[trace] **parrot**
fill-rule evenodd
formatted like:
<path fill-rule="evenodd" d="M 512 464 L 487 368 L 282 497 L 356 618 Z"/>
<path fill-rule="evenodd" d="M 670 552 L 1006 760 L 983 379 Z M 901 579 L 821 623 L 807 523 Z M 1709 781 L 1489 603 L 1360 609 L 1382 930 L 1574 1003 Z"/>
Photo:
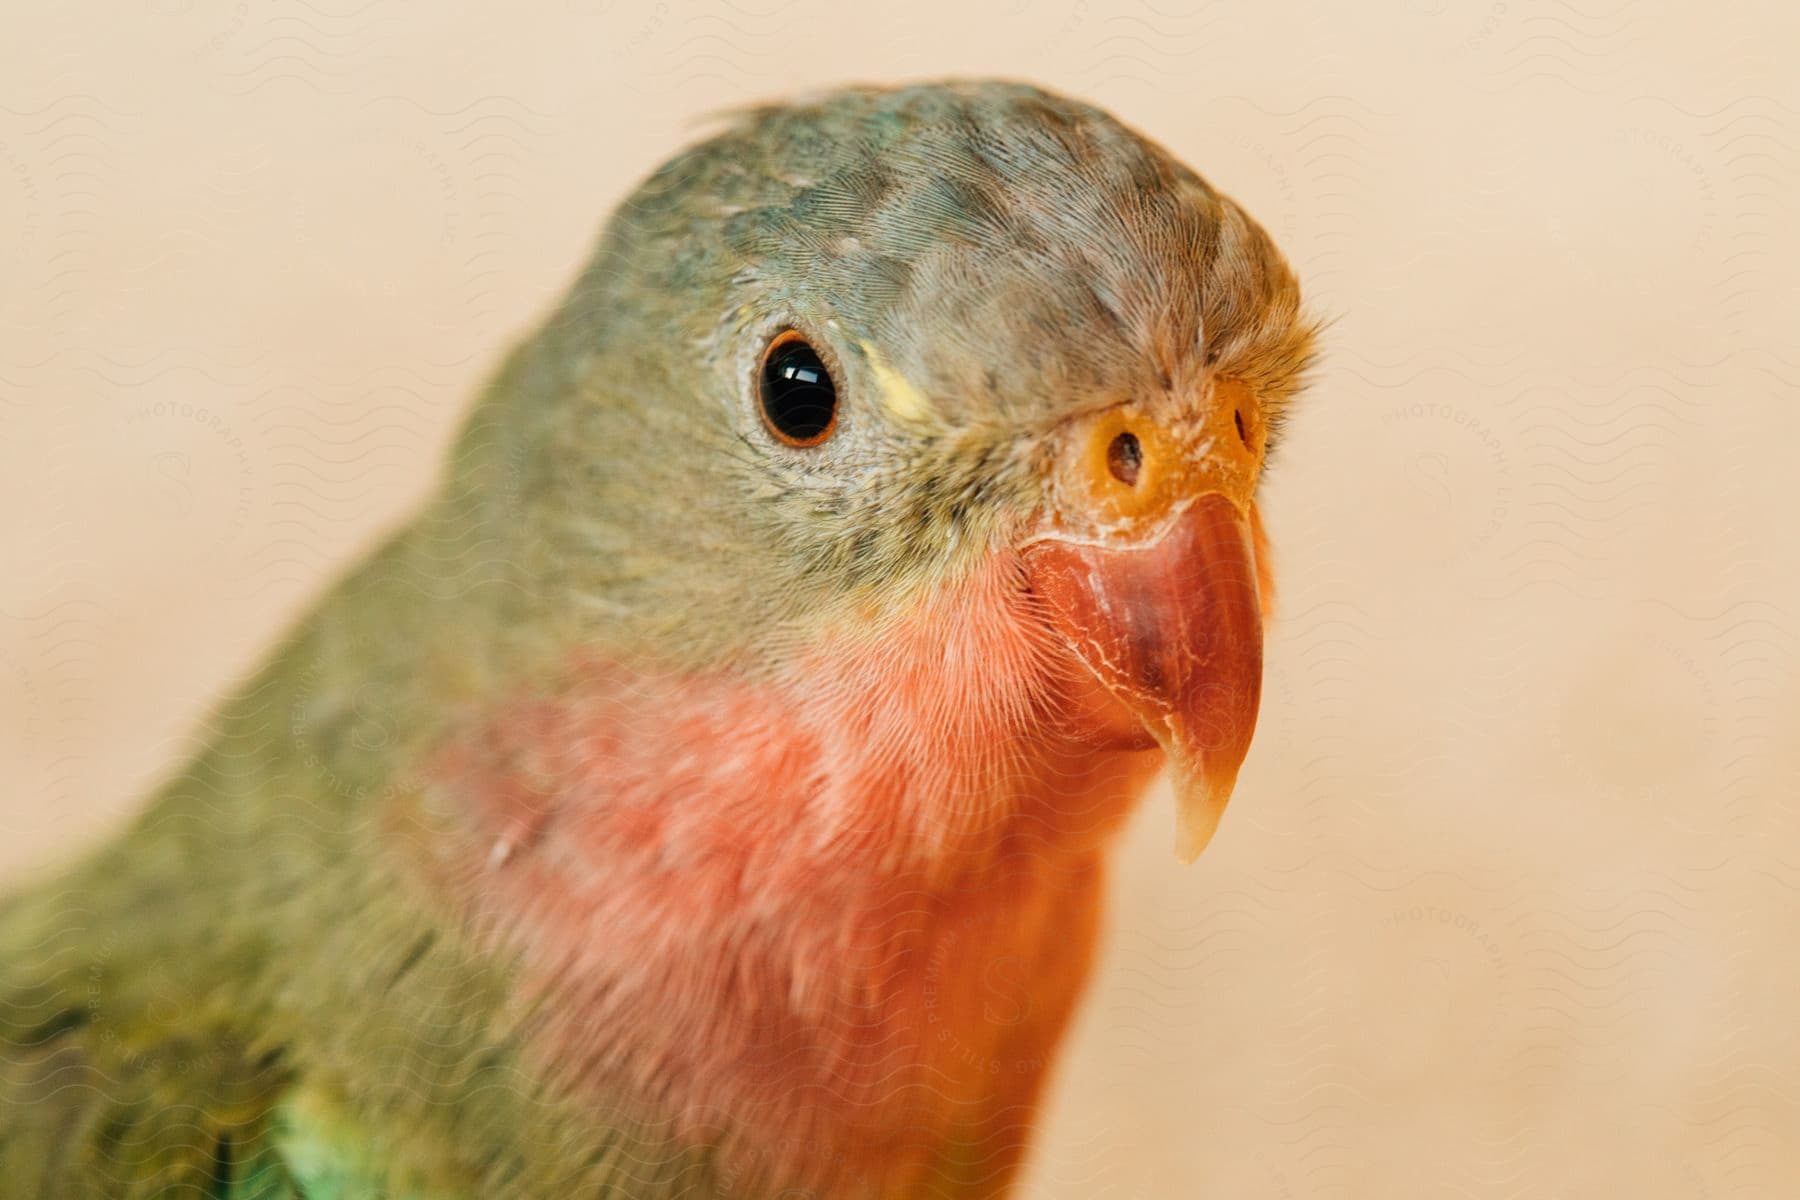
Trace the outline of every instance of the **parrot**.
<path fill-rule="evenodd" d="M 1111 858 L 1128 815 L 1166 769 L 1175 798 L 1177 855 L 1192 861 L 1214 833 L 1257 722 L 1272 582 L 1258 484 L 1317 354 L 1296 275 L 1261 225 L 1164 148 L 1095 106 L 1021 81 L 953 80 L 838 88 L 738 109 L 650 174 L 617 206 L 563 298 L 503 360 L 464 416 L 429 495 L 343 574 L 212 710 L 193 749 L 111 839 L 0 900 L 0 1195 L 217 1200 L 532 1200 L 553 1197 L 881 1200 L 1015 1195 L 1057 1056 L 1094 964 Z"/>

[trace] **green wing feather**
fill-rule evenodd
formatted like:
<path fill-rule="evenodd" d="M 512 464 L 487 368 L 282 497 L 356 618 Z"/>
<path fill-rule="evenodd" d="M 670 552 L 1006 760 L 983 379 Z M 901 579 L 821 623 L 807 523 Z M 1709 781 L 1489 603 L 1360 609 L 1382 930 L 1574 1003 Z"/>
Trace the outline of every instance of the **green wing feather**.
<path fill-rule="evenodd" d="M 274 1105 L 290 1081 L 277 1053 L 259 1053 L 202 1029 L 177 1031 L 122 1024 L 85 994 L 41 986 L 8 990 L 0 1016 L 5 1045 L 0 1058 L 0 1193 L 54 1200 L 78 1197 L 191 1197 L 195 1200 L 287 1200 L 301 1196 L 276 1153 L 269 1119 Z"/>

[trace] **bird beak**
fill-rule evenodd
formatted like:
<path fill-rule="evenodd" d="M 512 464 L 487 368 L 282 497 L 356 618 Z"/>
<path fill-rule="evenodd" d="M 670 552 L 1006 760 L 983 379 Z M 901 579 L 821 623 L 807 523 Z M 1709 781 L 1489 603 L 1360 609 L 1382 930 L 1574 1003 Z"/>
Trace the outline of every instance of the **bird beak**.
<path fill-rule="evenodd" d="M 1099 744 L 1119 747 L 1160 745 L 1172 768 L 1177 804 L 1177 856 L 1189 863 L 1206 847 L 1220 819 L 1251 741 L 1259 705 L 1262 670 L 1262 614 L 1257 532 L 1250 500 L 1258 461 L 1241 429 L 1243 404 L 1226 395 L 1223 414 L 1163 416 L 1139 406 L 1122 406 L 1077 420 L 1059 448 L 1049 516 L 1021 550 L 1030 586 L 1043 603 L 1050 623 L 1100 687 L 1095 704 L 1078 705 L 1077 725 Z"/>

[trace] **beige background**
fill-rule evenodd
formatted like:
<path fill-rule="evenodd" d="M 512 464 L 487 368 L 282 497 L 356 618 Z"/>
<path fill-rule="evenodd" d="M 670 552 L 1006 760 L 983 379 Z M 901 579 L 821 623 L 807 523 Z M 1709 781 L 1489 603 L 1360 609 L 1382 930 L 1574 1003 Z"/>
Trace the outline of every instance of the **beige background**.
<path fill-rule="evenodd" d="M 1800 295 L 1794 275 L 1800 176 L 1800 17 L 1776 0 L 1714 13 L 1672 0 L 1421 0 L 1358 4 L 1080 0 L 891 4 L 853 14 L 827 2 L 575 0 L 468 13 L 420 0 L 159 0 L 18 7 L 0 45 L 0 872 L 9 877 L 57 859 L 117 822 L 183 747 L 201 708 L 347 561 L 418 498 L 461 408 L 503 348 L 555 298 L 622 190 L 690 135 L 703 111 L 829 82 L 986 72 L 1033 78 L 1101 102 L 1169 145 L 1263 220 L 1333 324 L 1324 368 L 1267 488 L 1284 587 L 1262 729 L 1222 835 L 1195 869 L 1172 863 L 1168 797 L 1153 796 L 1125 847 L 1108 953 L 1065 1063 L 1026 1194 L 1033 1197 L 1786 1197 L 1800 1191 L 1800 816 L 1799 561 L 1790 527 L 1800 506 Z"/>

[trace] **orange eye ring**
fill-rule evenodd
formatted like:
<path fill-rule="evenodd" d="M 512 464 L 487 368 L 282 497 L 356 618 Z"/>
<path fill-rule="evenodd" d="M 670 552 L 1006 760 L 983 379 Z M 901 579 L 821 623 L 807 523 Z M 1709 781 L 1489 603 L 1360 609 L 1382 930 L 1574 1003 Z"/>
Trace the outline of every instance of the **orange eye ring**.
<path fill-rule="evenodd" d="M 807 448 L 822 444 L 832 436 L 837 424 L 838 388 L 823 357 L 800 332 L 787 329 L 773 338 L 763 354 L 757 376 L 758 407 L 766 428 L 778 441 L 790 447 Z"/>

